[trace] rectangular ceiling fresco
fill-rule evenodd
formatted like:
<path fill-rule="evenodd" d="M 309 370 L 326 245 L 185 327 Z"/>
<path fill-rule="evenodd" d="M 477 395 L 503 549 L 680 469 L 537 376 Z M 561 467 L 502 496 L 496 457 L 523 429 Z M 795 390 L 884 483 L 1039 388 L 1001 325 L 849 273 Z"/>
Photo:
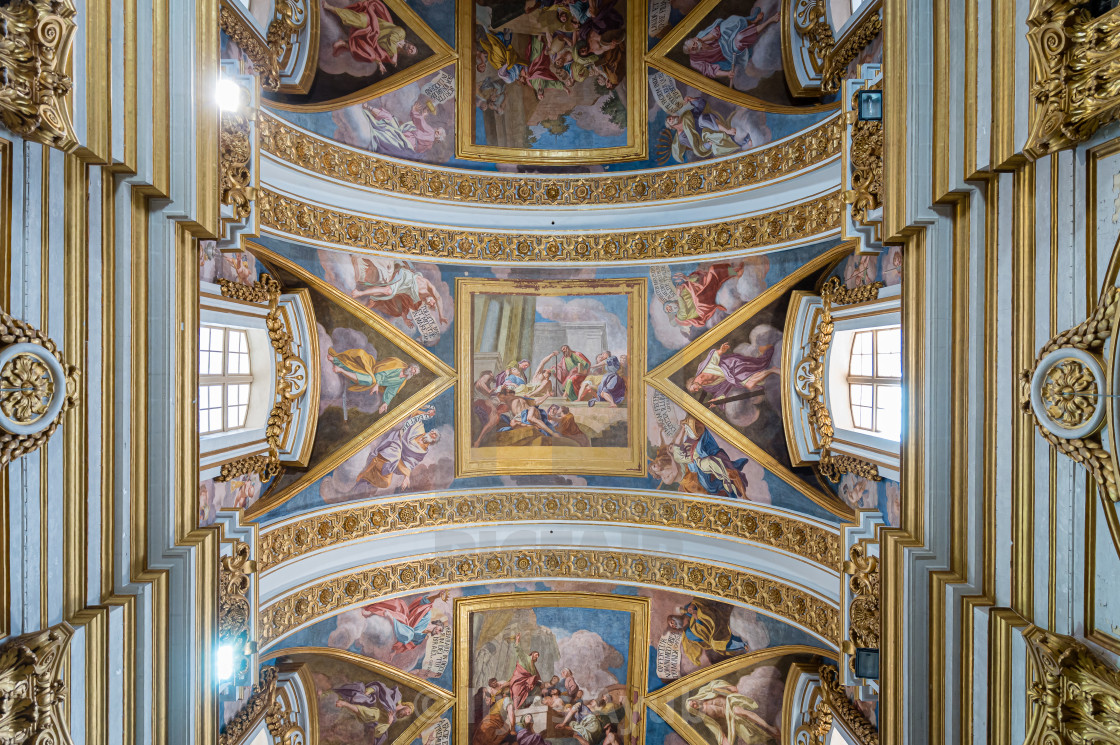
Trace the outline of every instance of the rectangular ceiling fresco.
<path fill-rule="evenodd" d="M 370 354 L 420 361 L 453 388 L 401 385 L 407 405 L 399 409 L 391 403 L 382 417 L 376 395 L 350 390 L 360 384 L 324 360 L 322 414 L 341 425 L 343 391 L 348 419 L 372 420 L 359 436 L 323 433 L 337 440 L 312 473 L 282 475 L 283 483 L 262 485 L 255 476 L 201 485 L 200 514 L 205 525 L 220 506 L 253 505 L 266 521 L 331 504 L 413 493 L 541 486 L 672 491 L 779 506 L 831 521 L 853 509 L 877 506 L 892 525 L 899 512 L 898 484 L 845 476 L 837 486 L 774 468 L 785 438 L 767 391 L 778 383 L 777 354 L 756 363 L 761 394 L 743 400 L 761 410 L 749 425 L 698 402 L 685 388 L 702 359 L 728 341 L 730 355 L 741 345 L 751 346 L 753 330 L 768 324 L 780 350 L 781 324 L 758 317 L 750 329 L 712 331 L 780 283 L 787 283 L 796 269 L 831 250 L 834 242 L 756 256 L 687 264 L 566 269 L 463 266 L 355 255 L 264 239 L 260 242 L 276 266 L 289 261 L 308 285 L 316 283 L 353 317 L 370 314 L 354 327 L 392 341 L 399 353 L 372 347 Z M 901 281 L 901 255 L 896 249 L 877 257 L 838 257 L 835 271 L 850 285 Z M 260 263 L 251 254 L 203 255 L 203 275 L 252 282 Z M 646 370 L 681 358 L 676 382 L 647 384 L 638 357 L 647 356 Z M 322 353 L 341 352 L 332 335 L 356 332 L 321 328 Z M 478 455 L 513 464 L 506 472 L 471 467 Z M 544 292 L 560 280 L 579 282 L 578 288 Z M 466 283 L 475 301 L 456 296 L 457 283 Z M 545 458 L 530 470 L 524 462 L 530 453 Z M 645 300 L 637 304 L 630 293 L 636 281 Z M 497 395 L 499 375 L 513 385 Z M 582 465 L 608 462 L 612 473 Z M 644 343 L 632 334 L 644 324 Z M 703 407 L 705 417 L 684 405 Z"/>

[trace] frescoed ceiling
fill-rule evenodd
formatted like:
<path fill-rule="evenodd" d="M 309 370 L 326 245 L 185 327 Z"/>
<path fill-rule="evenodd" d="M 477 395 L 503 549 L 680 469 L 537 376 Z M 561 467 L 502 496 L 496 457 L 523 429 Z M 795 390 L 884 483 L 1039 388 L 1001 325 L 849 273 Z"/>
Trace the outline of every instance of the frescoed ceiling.
<path fill-rule="evenodd" d="M 301 83 L 264 96 L 265 117 L 286 122 L 310 140 L 332 141 L 391 160 L 474 170 L 549 174 L 644 170 L 740 155 L 812 128 L 837 112 L 836 95 L 794 97 L 787 84 L 782 47 L 781 0 L 650 0 L 619 0 L 569 3 L 457 0 L 325 0 L 313 9 L 314 57 Z M 829 12 L 837 30 L 847 18 L 846 2 Z"/>
<path fill-rule="evenodd" d="M 899 251 L 860 254 L 844 229 L 840 166 L 844 126 L 837 94 L 796 97 L 785 81 L 780 0 L 529 0 L 323 0 L 318 8 L 315 68 L 304 88 L 264 92 L 255 125 L 261 148 L 256 237 L 202 252 L 201 279 L 251 286 L 267 275 L 286 291 L 306 292 L 314 309 L 314 441 L 309 461 L 270 472 L 202 479 L 199 521 L 219 523 L 230 508 L 255 525 L 260 659 L 301 673 L 314 688 L 319 742 L 389 745 L 683 745 L 723 745 L 730 730 L 743 742 L 784 743 L 782 705 L 792 670 L 834 668 L 841 660 L 845 535 L 872 508 L 897 521 L 899 484 L 847 474 L 837 484 L 789 458 L 781 390 L 792 292 L 815 292 L 833 275 L 848 287 L 901 283 Z M 713 351 L 745 362 L 730 391 L 691 386 Z M 834 1 L 831 22 L 843 26 L 847 4 Z"/>

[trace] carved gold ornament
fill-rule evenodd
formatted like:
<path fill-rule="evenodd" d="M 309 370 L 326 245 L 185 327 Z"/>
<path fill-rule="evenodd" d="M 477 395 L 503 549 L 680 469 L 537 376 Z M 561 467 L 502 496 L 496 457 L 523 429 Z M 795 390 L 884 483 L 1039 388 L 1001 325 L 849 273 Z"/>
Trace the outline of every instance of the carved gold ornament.
<path fill-rule="evenodd" d="M 1041 393 L 1047 412 L 1051 419 L 1070 429 L 1074 429 L 1090 419 L 1097 408 L 1096 395 L 1098 391 L 1096 378 L 1088 366 L 1075 359 L 1066 359 L 1054 365 L 1045 373 Z"/>
<path fill-rule="evenodd" d="M 875 10 L 842 38 L 826 57 L 822 74 L 821 91 L 825 93 L 834 93 L 840 90 L 841 85 L 850 63 L 882 32 L 882 10 Z"/>
<path fill-rule="evenodd" d="M 232 207 L 234 221 L 243 221 L 251 215 L 253 201 L 256 199 L 257 189 L 252 186 L 253 178 L 251 167 L 253 158 L 252 137 L 253 113 L 240 106 L 236 111 L 222 111 L 219 142 L 220 160 L 220 204 Z"/>
<path fill-rule="evenodd" d="M 67 745 L 72 741 L 66 729 L 66 715 L 62 709 L 68 693 L 64 675 L 66 652 L 73 630 L 68 624 L 63 623 L 48 629 L 12 638 L 0 645 L 0 743 L 7 745 Z"/>
<path fill-rule="evenodd" d="M 866 718 L 856 705 L 851 701 L 845 689 L 840 682 L 839 670 L 831 665 L 822 665 L 819 673 L 822 695 L 826 705 L 845 730 L 856 737 L 859 745 L 878 745 L 879 741 L 878 731 Z"/>
<path fill-rule="evenodd" d="M 837 156 L 841 151 L 842 122 L 839 116 L 833 116 L 807 131 L 786 140 L 725 159 L 694 164 L 670 170 L 625 174 L 606 174 L 563 178 L 445 170 L 382 157 L 372 152 L 356 150 L 300 129 L 264 110 L 258 120 L 262 149 L 276 158 L 331 179 L 401 195 L 476 204 L 515 206 L 577 206 L 595 204 L 614 205 L 700 197 L 740 189 L 789 176 Z"/>
<path fill-rule="evenodd" d="M 1031 681 L 1027 691 L 1028 704 L 1031 715 L 1030 727 L 1025 741 L 1026 745 L 1120 744 L 1120 672 L 1100 661 L 1079 641 L 1032 626 L 1024 633 L 1031 670 Z"/>
<path fill-rule="evenodd" d="M 445 494 L 386 501 L 324 513 L 263 530 L 259 538 L 258 559 L 262 572 L 312 552 L 392 532 L 470 524 L 505 523 L 516 514 L 518 520 L 596 522 L 653 526 L 713 533 L 758 543 L 803 557 L 833 571 L 839 571 L 841 554 L 838 534 L 823 527 L 787 516 L 756 509 L 745 503 L 716 504 L 679 495 L 641 493 L 621 494 L 593 491 L 546 491 L 532 493 L 488 492 Z"/>
<path fill-rule="evenodd" d="M 417 256 L 432 260 L 531 261 L 595 261 L 675 259 L 679 260 L 731 250 L 747 250 L 819 236 L 839 228 L 841 208 L 839 191 L 769 213 L 704 225 L 653 230 L 582 234 L 508 232 L 504 233 L 410 225 L 356 215 L 313 204 L 263 188 L 258 196 L 261 224 L 272 231 L 301 239 L 347 247 Z"/>
<path fill-rule="evenodd" d="M 879 649 L 880 643 L 880 577 L 877 557 L 868 555 L 866 543 L 857 543 L 849 550 L 849 560 L 844 563 L 843 572 L 849 577 L 848 584 L 852 599 L 848 609 L 849 625 L 849 638 L 842 643 L 841 650 L 845 655 L 851 656 L 849 664 L 854 674 L 854 656 L 859 648 Z"/>
<path fill-rule="evenodd" d="M 303 587 L 260 610 L 261 645 L 265 647 L 307 623 L 386 596 L 406 594 L 446 586 L 513 581 L 523 579 L 567 579 L 650 585 L 688 593 L 698 593 L 749 606 L 792 622 L 834 645 L 840 641 L 837 607 L 820 598 L 780 580 L 729 567 L 706 564 L 678 558 L 620 551 L 551 548 L 547 549 L 516 549 L 444 555 L 363 568 Z"/>
<path fill-rule="evenodd" d="M 33 327 L 0 310 L 0 466 L 40 448 L 53 434 L 61 422 L 64 414 L 77 403 L 79 374 L 76 368 L 65 363 L 54 342 Z"/>
<path fill-rule="evenodd" d="M 1033 0 L 1027 22 L 1032 82 L 1031 91 L 1030 133 L 1023 153 L 1032 160 L 1086 140 L 1103 124 L 1116 119 L 1120 111 L 1120 9 L 1113 9 L 1094 19 L 1086 7 L 1088 0 Z"/>
<path fill-rule="evenodd" d="M 237 745 L 255 728 L 257 724 L 275 704 L 278 673 L 276 666 L 269 665 L 261 668 L 258 684 L 253 687 L 250 694 L 241 707 L 225 726 L 218 739 L 218 745 Z"/>
<path fill-rule="evenodd" d="M 79 145 L 70 118 L 68 97 L 71 93 L 70 56 L 76 25 L 74 18 L 76 10 L 73 0 L 13 0 L 0 6 L 0 105 L 0 122 L 17 135 L 70 152 Z"/>
<path fill-rule="evenodd" d="M 250 557 L 251 553 L 249 544 L 242 541 L 233 541 L 230 554 L 221 556 L 219 567 L 218 594 L 218 634 L 220 642 L 233 642 L 240 650 L 252 640 L 253 633 L 250 628 L 251 612 L 251 600 L 249 593 L 251 586 L 251 575 L 256 572 L 256 564 Z"/>
<path fill-rule="evenodd" d="M 822 73 L 827 58 L 835 45 L 835 40 L 831 26 L 828 20 L 827 0 L 799 0 L 794 7 L 793 19 L 794 29 L 805 41 L 805 45 L 811 53 L 814 72 Z"/>
<path fill-rule="evenodd" d="M 289 0 L 276 0 L 274 14 L 264 40 L 242 14 L 222 2 L 219 11 L 220 27 L 249 59 L 264 89 L 276 92 L 280 87 L 280 70 L 299 32 L 307 24 L 307 13 L 302 6 Z"/>
<path fill-rule="evenodd" d="M 1106 342 L 1112 337 L 1114 320 L 1120 309 L 1120 288 L 1113 287 L 1106 291 L 1092 314 L 1085 322 L 1058 335 L 1043 346 L 1034 365 L 1020 374 L 1022 411 L 1033 414 L 1038 431 L 1053 447 L 1087 469 L 1099 486 L 1104 496 L 1114 502 L 1120 499 L 1114 458 L 1104 446 L 1099 431 L 1105 420 L 1105 408 L 1096 397 L 1108 393 L 1107 378 L 1100 356 Z"/>
<path fill-rule="evenodd" d="M 831 309 L 833 305 L 844 305 L 868 302 L 877 299 L 879 290 L 885 286 L 881 281 L 853 288 L 845 287 L 835 275 L 825 282 L 820 291 L 822 301 L 820 318 L 810 340 L 809 355 L 797 363 L 795 371 L 798 396 L 807 402 L 809 427 L 813 430 L 820 452 L 819 461 L 812 464 L 821 475 L 833 483 L 838 483 L 843 474 L 847 473 L 877 481 L 882 479 L 875 465 L 851 455 L 831 453 L 831 448 L 835 432 L 833 421 L 826 402 L 825 389 L 825 361 L 834 331 Z"/>
<path fill-rule="evenodd" d="M 252 285 L 248 285 L 223 278 L 217 280 L 223 296 L 240 301 L 275 306 L 283 292 L 280 283 L 269 274 L 263 273 Z"/>
<path fill-rule="evenodd" d="M 847 114 L 852 120 L 851 148 L 849 158 L 852 189 L 845 191 L 844 196 L 845 201 L 852 205 L 852 219 L 858 224 L 866 226 L 873 224 L 868 214 L 882 207 L 884 135 L 884 126 L 882 121 L 860 121 L 856 119 L 856 114 L 854 110 Z M 881 90 L 882 82 L 871 86 L 866 90 Z M 853 100 L 853 110 L 857 106 Z"/>

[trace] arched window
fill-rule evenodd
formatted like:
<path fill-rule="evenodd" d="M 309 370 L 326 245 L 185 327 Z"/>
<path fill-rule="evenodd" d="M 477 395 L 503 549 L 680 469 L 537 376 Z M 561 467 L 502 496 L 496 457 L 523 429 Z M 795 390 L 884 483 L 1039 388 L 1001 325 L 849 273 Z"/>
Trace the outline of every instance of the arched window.
<path fill-rule="evenodd" d="M 200 331 L 199 364 L 199 432 L 203 435 L 240 429 L 245 426 L 249 407 L 251 385 L 253 381 L 248 334 L 247 330 L 228 327 L 202 325 Z"/>
<path fill-rule="evenodd" d="M 852 334 L 847 379 L 852 423 L 855 428 L 895 441 L 900 440 L 901 424 L 901 343 L 900 328 L 898 325 L 858 331 Z"/>

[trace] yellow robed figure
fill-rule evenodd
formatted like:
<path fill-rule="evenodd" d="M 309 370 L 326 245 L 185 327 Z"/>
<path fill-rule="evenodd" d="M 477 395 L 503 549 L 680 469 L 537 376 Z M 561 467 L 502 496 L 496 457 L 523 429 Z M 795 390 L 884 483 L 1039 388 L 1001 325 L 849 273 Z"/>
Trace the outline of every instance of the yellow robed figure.
<path fill-rule="evenodd" d="M 380 394 L 382 403 L 379 410 L 382 414 L 407 380 L 419 372 L 419 368 L 414 364 L 408 364 L 396 357 L 389 357 L 379 362 L 374 356 L 363 350 L 357 348 L 337 352 L 332 347 L 328 351 L 329 358 L 337 372 L 353 381 L 348 390 L 353 391 Z"/>

